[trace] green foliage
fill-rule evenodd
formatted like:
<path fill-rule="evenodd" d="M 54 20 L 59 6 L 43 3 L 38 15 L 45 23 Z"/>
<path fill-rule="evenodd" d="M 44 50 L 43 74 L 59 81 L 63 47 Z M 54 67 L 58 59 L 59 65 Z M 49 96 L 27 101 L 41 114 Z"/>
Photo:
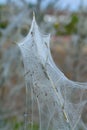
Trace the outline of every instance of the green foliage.
<path fill-rule="evenodd" d="M 77 32 L 77 28 L 78 18 L 75 14 L 72 14 L 71 18 L 72 16 L 70 23 L 66 25 L 65 26 L 66 34 L 78 33 Z"/>
<path fill-rule="evenodd" d="M 77 24 L 79 20 L 78 21 L 78 16 L 76 14 L 72 14 L 71 17 L 71 21 L 67 24 L 56 23 L 53 25 L 55 30 L 56 30 L 56 35 L 69 35 L 73 33 L 77 33 Z"/>
<path fill-rule="evenodd" d="M 3 21 L 5 22 L 0 22 L 0 28 L 5 29 L 7 27 L 8 23 L 8 21 Z"/>
<path fill-rule="evenodd" d="M 54 26 L 55 29 L 58 29 L 59 27 L 59 23 L 55 23 Z"/>
<path fill-rule="evenodd" d="M 24 127 L 24 123 L 22 122 L 16 122 L 13 128 L 13 130 L 18 130 Z M 34 126 L 28 125 L 28 130 L 30 130 L 32 127 L 32 130 L 38 130 L 39 128 L 37 124 L 32 125 Z"/>
<path fill-rule="evenodd" d="M 19 120 L 15 117 L 14 117 L 10 119 L 8 119 L 2 122 L 4 124 L 2 125 L 10 124 L 10 127 L 14 130 L 20 130 L 24 128 L 24 122 L 22 121 L 17 121 Z M 31 127 L 32 129 L 33 130 L 39 130 L 39 127 L 35 122 L 32 127 L 31 125 L 30 123 L 27 127 L 29 129 L 27 130 L 31 130 Z M 1 128 L 1 127 L 0 126 L 0 128 Z"/>
<path fill-rule="evenodd" d="M 35 124 L 32 126 L 32 130 L 39 130 L 39 128 L 37 124 Z M 31 126 L 29 125 L 28 129 L 29 127 L 29 130 L 30 130 Z"/>
<path fill-rule="evenodd" d="M 14 130 L 20 129 L 19 128 L 19 124 L 17 122 L 14 127 Z"/>

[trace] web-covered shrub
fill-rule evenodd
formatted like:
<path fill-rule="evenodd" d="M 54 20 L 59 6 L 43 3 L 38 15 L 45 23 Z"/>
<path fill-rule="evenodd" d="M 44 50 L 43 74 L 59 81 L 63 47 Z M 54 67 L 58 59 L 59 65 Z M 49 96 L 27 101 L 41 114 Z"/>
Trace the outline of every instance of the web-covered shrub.
<path fill-rule="evenodd" d="M 81 130 L 79 129 L 87 130 L 87 125 L 85 121 L 83 120 L 82 115 L 87 103 L 87 83 L 84 83 L 74 82 L 68 79 L 55 65 L 51 56 L 49 44 L 50 39 L 50 35 L 43 35 L 40 31 L 38 26 L 35 20 L 35 17 L 33 17 L 31 28 L 28 34 L 22 42 L 17 45 L 21 48 L 20 49 L 23 57 L 24 66 L 25 70 L 26 88 L 26 110 L 25 117 L 26 115 L 25 124 L 25 129 L 27 129 L 27 126 L 30 122 L 31 126 L 31 129 L 33 129 L 34 117 L 34 108 L 35 102 L 37 102 L 38 108 L 38 121 L 39 130 Z"/>

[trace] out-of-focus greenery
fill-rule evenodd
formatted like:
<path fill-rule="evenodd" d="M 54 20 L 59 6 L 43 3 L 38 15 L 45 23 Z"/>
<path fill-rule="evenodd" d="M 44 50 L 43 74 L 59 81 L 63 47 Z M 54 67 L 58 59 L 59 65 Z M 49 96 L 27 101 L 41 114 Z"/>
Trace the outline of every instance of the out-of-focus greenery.
<path fill-rule="evenodd" d="M 72 14 L 71 17 L 71 19 L 69 23 L 68 24 L 64 24 L 64 25 L 59 23 L 55 23 L 54 26 L 55 31 L 56 29 L 56 35 L 69 35 L 73 33 L 77 33 L 77 24 L 79 20 L 77 15 L 76 14 Z"/>
<path fill-rule="evenodd" d="M 78 16 L 74 14 L 72 14 L 70 23 L 66 25 L 65 24 L 65 29 L 67 34 L 77 33 L 77 26 L 78 20 Z"/>
<path fill-rule="evenodd" d="M 2 129 L 4 125 L 5 127 L 5 125 L 10 123 L 10 126 L 9 129 L 11 126 L 12 130 L 23 130 L 24 128 L 24 122 L 22 121 L 18 121 L 16 118 L 17 117 L 12 118 L 11 119 L 2 121 Z M 32 130 L 39 130 L 39 128 L 38 124 L 34 123 L 33 125 L 29 124 L 28 123 L 27 129 L 30 130 L 31 130 L 32 127 Z M 1 126 L 0 128 L 1 130 Z"/>
<path fill-rule="evenodd" d="M 8 21 L 2 21 L 4 22 L 0 22 L 0 28 L 5 29 L 7 27 L 8 23 Z"/>

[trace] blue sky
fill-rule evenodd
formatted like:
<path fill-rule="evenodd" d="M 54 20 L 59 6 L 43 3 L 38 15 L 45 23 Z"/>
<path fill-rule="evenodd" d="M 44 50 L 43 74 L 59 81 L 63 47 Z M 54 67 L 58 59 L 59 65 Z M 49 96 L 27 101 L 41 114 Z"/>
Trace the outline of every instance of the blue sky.
<path fill-rule="evenodd" d="M 83 5 L 86 6 L 87 6 L 87 0 L 61 0 L 61 3 L 60 4 L 61 8 L 64 8 L 68 6 L 70 9 L 71 10 L 77 10 L 77 9 L 79 5 L 80 1 L 83 1 Z M 46 6 L 48 2 L 53 1 L 51 0 L 43 0 L 43 5 L 41 6 L 45 7 Z M 7 2 L 5 1 L 7 0 L 0 0 L 0 4 L 3 3 Z M 34 3 L 38 0 L 25 0 L 31 2 L 32 1 Z M 15 0 L 13 1 L 18 1 L 16 0 Z M 56 1 L 57 1 L 58 0 L 56 0 Z"/>

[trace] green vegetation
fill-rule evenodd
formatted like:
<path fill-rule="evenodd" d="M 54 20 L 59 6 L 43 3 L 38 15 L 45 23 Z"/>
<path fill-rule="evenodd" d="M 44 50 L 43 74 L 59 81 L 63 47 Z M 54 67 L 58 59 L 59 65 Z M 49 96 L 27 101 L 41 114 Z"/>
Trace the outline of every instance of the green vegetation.
<path fill-rule="evenodd" d="M 13 130 L 18 130 L 22 128 L 24 128 L 24 123 L 22 122 L 16 122 L 13 128 Z M 28 125 L 28 130 L 31 130 L 32 127 L 32 130 L 39 130 L 39 128 L 37 124 L 34 124 L 31 128 L 31 125 Z"/>
<path fill-rule="evenodd" d="M 3 125 L 10 124 L 11 128 L 13 128 L 13 130 L 19 130 L 24 128 L 24 122 L 22 121 L 18 121 L 18 120 L 15 116 L 14 118 L 6 120 L 3 122 L 5 124 Z M 28 128 L 28 130 L 31 130 L 32 127 L 32 130 L 39 130 L 39 127 L 35 122 L 33 126 L 29 125 L 27 126 Z"/>
<path fill-rule="evenodd" d="M 8 21 L 3 21 L 5 22 L 0 22 L 0 27 L 1 29 L 5 29 L 7 26 L 8 25 Z"/>
<path fill-rule="evenodd" d="M 78 17 L 74 14 L 72 14 L 70 23 L 66 25 L 65 25 L 64 29 L 65 27 L 66 33 L 67 34 L 77 33 L 77 29 Z"/>
<path fill-rule="evenodd" d="M 56 35 L 70 35 L 74 33 L 77 33 L 77 24 L 79 20 L 77 15 L 76 14 L 72 14 L 71 16 L 71 20 L 68 24 L 64 24 L 56 23 L 54 24 L 54 28 L 56 31 Z"/>

